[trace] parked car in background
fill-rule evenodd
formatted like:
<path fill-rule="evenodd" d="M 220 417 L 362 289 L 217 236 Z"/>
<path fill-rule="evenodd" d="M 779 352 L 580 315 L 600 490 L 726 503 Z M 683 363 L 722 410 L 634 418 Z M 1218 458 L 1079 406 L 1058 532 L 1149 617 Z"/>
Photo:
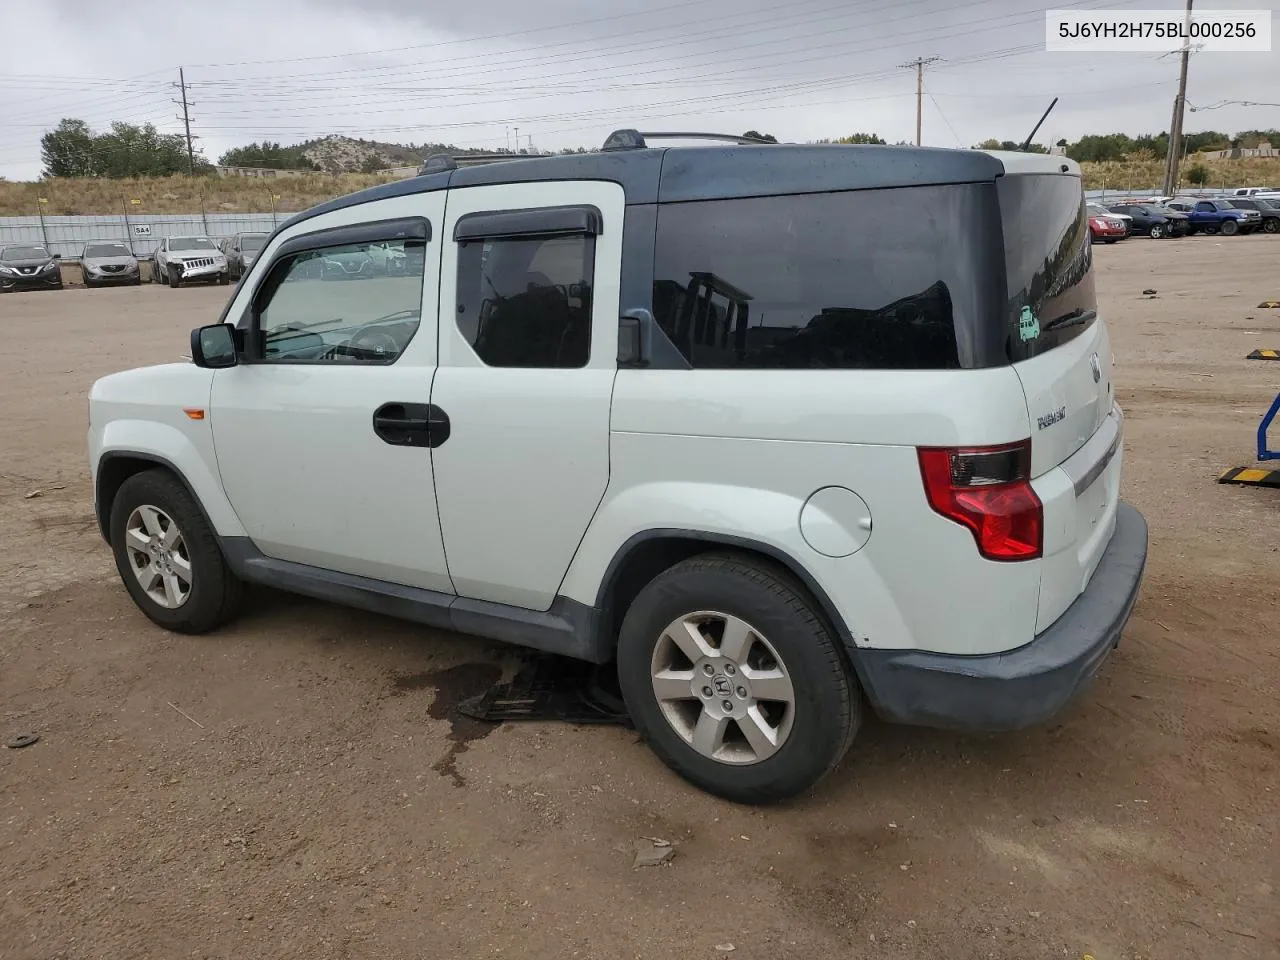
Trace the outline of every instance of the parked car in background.
<path fill-rule="evenodd" d="M 1245 188 L 1238 188 L 1233 191 L 1232 198 L 1241 197 L 1251 197 L 1258 194 L 1264 194 L 1280 192 L 1271 187 L 1249 187 Z"/>
<path fill-rule="evenodd" d="M 252 265 L 270 235 L 265 232 L 248 232 L 236 234 L 223 239 L 219 245 L 227 261 L 230 277 L 236 279 L 242 276 Z"/>
<path fill-rule="evenodd" d="M 0 249 L 0 290 L 5 292 L 26 289 L 62 289 L 63 285 L 59 262 L 59 255 L 50 253 L 44 246 L 32 244 L 15 244 Z"/>
<path fill-rule="evenodd" d="M 83 248 L 80 258 L 83 282 L 86 288 L 116 284 L 141 285 L 141 273 L 138 261 L 126 244 L 116 241 L 91 241 Z"/>
<path fill-rule="evenodd" d="M 1129 234 L 1128 220 L 1120 215 L 1110 213 L 1107 209 L 1096 204 L 1087 204 L 1087 211 L 1089 227 L 1091 238 L 1095 243 L 1101 241 L 1110 244 L 1126 238 Z"/>
<path fill-rule="evenodd" d="M 202 236 L 168 237 L 162 240 L 154 255 L 156 282 L 167 281 L 170 287 L 176 288 L 184 283 L 198 280 L 223 284 L 228 283 L 228 266 L 226 256 L 210 238 Z"/>
<path fill-rule="evenodd" d="M 1130 218 L 1129 227 L 1131 234 L 1141 234 L 1157 239 L 1185 236 L 1188 230 L 1189 222 L 1187 215 L 1171 209 L 1160 207 L 1154 204 L 1128 202 L 1112 206 L 1108 209 L 1114 215 L 1124 215 Z"/>
<path fill-rule="evenodd" d="M 1247 198 L 1233 198 L 1231 202 L 1233 206 L 1241 209 L 1257 211 L 1261 218 L 1260 230 L 1272 234 L 1280 232 L 1280 200 L 1269 200 L 1259 196 Z"/>
<path fill-rule="evenodd" d="M 1237 208 L 1229 201 L 1217 199 L 1201 199 L 1182 197 L 1169 201 L 1166 207 L 1186 214 L 1189 218 L 1189 233 L 1220 233 L 1227 236 L 1251 233 L 1261 225 L 1261 215 L 1256 211 Z"/>

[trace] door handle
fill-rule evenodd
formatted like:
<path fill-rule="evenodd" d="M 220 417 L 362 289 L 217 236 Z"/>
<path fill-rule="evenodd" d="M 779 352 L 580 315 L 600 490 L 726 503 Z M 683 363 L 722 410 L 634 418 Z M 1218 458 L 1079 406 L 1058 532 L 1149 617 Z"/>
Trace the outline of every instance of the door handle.
<path fill-rule="evenodd" d="M 374 413 L 372 420 L 374 432 L 385 442 L 393 445 L 435 447 L 447 440 L 450 432 L 450 421 L 441 409 L 431 404 L 389 402 L 382 405 Z"/>

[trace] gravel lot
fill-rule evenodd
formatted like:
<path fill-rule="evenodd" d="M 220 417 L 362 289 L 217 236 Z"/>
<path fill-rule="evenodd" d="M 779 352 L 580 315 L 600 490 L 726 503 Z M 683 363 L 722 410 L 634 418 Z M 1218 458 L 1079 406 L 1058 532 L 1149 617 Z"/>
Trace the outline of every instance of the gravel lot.
<path fill-rule="evenodd" d="M 1089 693 L 1055 723 L 1019 735 L 977 738 L 868 723 L 844 765 L 813 795 L 780 810 L 734 808 L 684 786 L 621 728 L 451 724 L 449 704 L 486 686 L 505 667 L 503 648 L 306 600 L 260 593 L 243 619 L 214 637 L 180 638 L 157 630 L 131 605 L 93 523 L 85 444 L 87 387 L 100 374 L 183 355 L 189 328 L 215 319 L 228 288 L 128 288 L 0 296 L 0 543 L 0 739 L 35 730 L 43 739 L 25 750 L 0 750 L 0 956 L 7 958 L 443 958 L 458 957 L 707 958 L 824 957 L 1158 960 L 1280 957 L 1280 794 L 1276 599 L 1280 592 L 1280 491 L 1215 485 L 1222 468 L 1250 463 L 1256 421 L 1280 386 L 1280 364 L 1243 360 L 1253 347 L 1280 347 L 1280 310 L 1255 310 L 1263 297 L 1280 297 L 1280 238 L 1129 240 L 1095 250 L 1128 427 L 1125 491 L 1151 523 L 1151 558 L 1143 594 L 1124 640 Z M 677 842 L 671 865 L 634 871 L 631 860 L 641 836 Z"/>

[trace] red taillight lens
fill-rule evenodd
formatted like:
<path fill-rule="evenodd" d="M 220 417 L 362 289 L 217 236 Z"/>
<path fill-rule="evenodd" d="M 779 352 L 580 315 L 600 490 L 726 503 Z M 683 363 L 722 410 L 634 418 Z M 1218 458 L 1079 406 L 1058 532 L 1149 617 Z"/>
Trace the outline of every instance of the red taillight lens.
<path fill-rule="evenodd" d="M 977 448 L 920 448 L 918 454 L 923 483 L 930 505 L 939 514 L 967 527 L 972 531 L 980 553 L 985 558 L 998 561 L 1014 561 L 1039 558 L 1043 548 L 1043 509 L 1041 501 L 1030 485 L 1030 439 L 1016 444 Z"/>

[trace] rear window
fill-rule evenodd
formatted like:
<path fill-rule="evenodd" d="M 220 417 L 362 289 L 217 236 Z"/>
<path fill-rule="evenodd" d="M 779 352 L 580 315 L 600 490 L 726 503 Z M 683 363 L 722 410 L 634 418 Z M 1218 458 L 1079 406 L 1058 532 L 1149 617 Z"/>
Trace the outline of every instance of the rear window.
<path fill-rule="evenodd" d="M 995 187 L 991 183 L 780 196 L 664 204 L 659 207 L 655 256 L 654 315 L 665 334 L 694 369 L 949 369 L 993 366 L 1008 362 L 1001 319 L 1004 298 Z"/>
<path fill-rule="evenodd" d="M 1005 313 L 1006 348 L 1010 359 L 1016 361 L 1039 355 L 1076 337 L 1092 325 L 1097 307 L 1087 212 L 1079 179 L 1058 174 L 1021 174 L 1004 176 L 997 180 L 1007 282 L 1007 307 Z"/>
<path fill-rule="evenodd" d="M 241 237 L 241 250 L 248 252 L 255 252 L 261 249 L 267 238 L 266 234 L 258 235 L 245 235 Z"/>

